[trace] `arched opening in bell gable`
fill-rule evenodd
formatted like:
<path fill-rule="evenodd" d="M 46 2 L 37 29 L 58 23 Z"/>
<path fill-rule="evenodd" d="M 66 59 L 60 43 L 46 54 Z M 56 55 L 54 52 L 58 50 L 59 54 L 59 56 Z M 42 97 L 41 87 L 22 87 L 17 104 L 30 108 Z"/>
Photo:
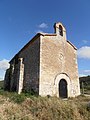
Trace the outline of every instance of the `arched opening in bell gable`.
<path fill-rule="evenodd" d="M 61 25 L 59 25 L 59 33 L 62 37 L 63 35 L 63 29 Z"/>

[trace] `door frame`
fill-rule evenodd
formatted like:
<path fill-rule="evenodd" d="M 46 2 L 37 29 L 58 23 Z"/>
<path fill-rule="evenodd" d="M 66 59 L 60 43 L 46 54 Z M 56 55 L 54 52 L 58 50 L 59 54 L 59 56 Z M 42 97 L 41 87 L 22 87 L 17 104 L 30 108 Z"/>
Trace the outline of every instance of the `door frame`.
<path fill-rule="evenodd" d="M 69 77 L 66 73 L 62 73 L 58 74 L 55 78 L 54 83 L 54 91 L 55 89 L 54 93 L 58 98 L 59 96 L 59 83 L 61 79 L 65 79 L 67 83 L 67 98 L 70 97 L 70 93 L 71 85 L 71 81 Z"/>

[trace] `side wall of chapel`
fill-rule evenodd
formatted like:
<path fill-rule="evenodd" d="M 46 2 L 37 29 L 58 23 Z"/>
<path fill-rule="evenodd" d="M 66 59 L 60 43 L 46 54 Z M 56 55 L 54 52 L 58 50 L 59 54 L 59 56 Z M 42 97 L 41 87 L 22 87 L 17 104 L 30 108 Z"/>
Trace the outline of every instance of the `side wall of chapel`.
<path fill-rule="evenodd" d="M 29 92 L 31 91 L 35 92 L 39 94 L 39 69 L 40 63 L 39 65 L 40 61 L 40 41 L 39 37 L 38 37 L 25 47 L 24 50 L 20 51 L 20 53 L 15 56 L 10 63 L 10 67 L 7 71 L 5 77 L 4 87 L 6 90 L 13 91 L 17 91 L 20 95 L 20 92 L 25 91 Z"/>

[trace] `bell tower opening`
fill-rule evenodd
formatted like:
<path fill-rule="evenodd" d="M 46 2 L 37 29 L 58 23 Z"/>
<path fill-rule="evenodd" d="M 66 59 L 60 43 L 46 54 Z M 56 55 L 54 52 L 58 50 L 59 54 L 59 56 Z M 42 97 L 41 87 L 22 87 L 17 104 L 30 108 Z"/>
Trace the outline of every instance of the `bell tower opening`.
<path fill-rule="evenodd" d="M 55 23 L 54 26 L 55 34 L 59 37 L 61 37 L 59 38 L 66 41 L 66 30 L 64 26 L 63 27 L 62 23 L 58 22 L 59 23 Z"/>
<path fill-rule="evenodd" d="M 59 25 L 59 33 L 62 37 L 63 35 L 63 29 L 61 25 Z"/>

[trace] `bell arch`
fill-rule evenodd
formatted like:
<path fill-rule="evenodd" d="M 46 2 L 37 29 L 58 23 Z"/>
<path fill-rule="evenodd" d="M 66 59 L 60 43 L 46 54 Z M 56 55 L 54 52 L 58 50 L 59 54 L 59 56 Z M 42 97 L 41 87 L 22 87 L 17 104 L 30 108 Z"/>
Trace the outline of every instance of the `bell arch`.
<path fill-rule="evenodd" d="M 59 26 L 59 33 L 62 37 L 63 35 L 63 28 L 60 24 Z"/>

